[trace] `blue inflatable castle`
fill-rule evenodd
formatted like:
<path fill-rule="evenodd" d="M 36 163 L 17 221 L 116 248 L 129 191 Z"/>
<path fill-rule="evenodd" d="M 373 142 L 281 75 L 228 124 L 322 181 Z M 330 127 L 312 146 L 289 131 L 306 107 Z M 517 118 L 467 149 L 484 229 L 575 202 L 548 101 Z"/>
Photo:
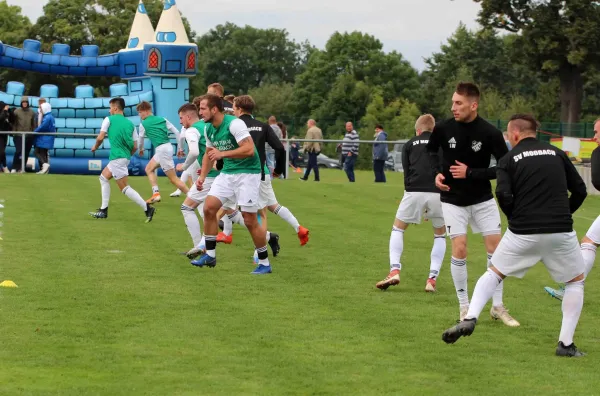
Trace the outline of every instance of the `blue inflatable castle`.
<path fill-rule="evenodd" d="M 71 55 L 71 48 L 65 44 L 53 44 L 51 53 L 41 53 L 41 42 L 34 40 L 25 40 L 22 49 L 0 44 L 0 67 L 54 75 L 120 77 L 124 82 L 110 85 L 110 97 L 94 97 L 94 87 L 87 85 L 77 86 L 71 97 L 61 97 L 57 86 L 49 84 L 42 86 L 38 96 L 29 95 L 30 106 L 37 111 L 39 97 L 45 98 L 51 105 L 56 122 L 57 132 L 80 134 L 98 134 L 104 117 L 109 116 L 109 100 L 114 97 L 123 97 L 126 105 L 125 115 L 137 126 L 141 123 L 135 108 L 142 100 L 152 103 L 155 114 L 165 117 L 174 125 L 179 125 L 178 108 L 189 100 L 189 79 L 197 73 L 197 45 L 189 41 L 175 0 L 165 0 L 162 14 L 155 31 L 146 12 L 144 3 L 140 0 L 126 47 L 116 54 L 100 55 L 98 46 L 88 45 L 82 47 L 80 56 Z M 50 153 L 50 173 L 73 174 L 98 174 L 108 162 L 110 140 L 105 140 L 101 149 L 91 153 L 95 137 L 56 137 L 54 149 Z M 24 84 L 17 82 L 8 82 L 6 92 L 0 91 L 0 101 L 19 107 L 22 96 L 26 95 Z M 143 158 L 133 157 L 129 170 L 133 174 L 144 174 L 144 167 L 154 153 L 150 143 L 146 138 L 146 150 Z M 11 163 L 15 147 L 7 147 L 7 160 Z M 28 167 L 35 168 L 35 160 L 31 154 Z M 171 143 L 176 144 L 174 137 Z"/>

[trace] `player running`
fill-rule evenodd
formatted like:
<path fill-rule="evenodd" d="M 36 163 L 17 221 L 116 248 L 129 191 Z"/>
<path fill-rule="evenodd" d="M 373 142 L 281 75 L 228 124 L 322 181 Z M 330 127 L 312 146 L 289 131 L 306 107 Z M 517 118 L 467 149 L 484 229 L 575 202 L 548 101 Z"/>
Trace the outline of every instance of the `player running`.
<path fill-rule="evenodd" d="M 203 159 L 201 174 L 196 184 L 200 192 L 205 188 L 204 184 L 214 163 L 219 160 L 223 160 L 223 167 L 219 176 L 214 180 L 206 199 L 204 208 L 205 220 L 205 227 L 206 253 L 197 260 L 192 261 L 192 265 L 213 267 L 217 264 L 216 255 L 216 240 L 218 229 L 217 213 L 222 206 L 239 205 L 242 211 L 244 221 L 252 237 L 259 256 L 259 264 L 252 274 L 267 274 L 272 272 L 268 257 L 267 243 L 264 229 L 259 225 L 257 217 L 261 171 L 261 162 L 251 136 L 245 123 L 234 116 L 223 114 L 223 105 L 219 96 L 207 94 L 201 98 L 199 110 L 201 116 L 207 125 L 205 129 L 207 152 Z"/>
<path fill-rule="evenodd" d="M 178 147 L 178 156 L 183 156 L 183 152 L 180 140 L 180 134 L 176 127 L 163 117 L 153 115 L 151 103 L 143 101 L 137 105 L 138 113 L 142 121 L 139 127 L 139 132 L 138 145 L 140 149 L 140 154 L 142 157 L 144 150 L 144 137 L 148 137 L 155 148 L 155 153 L 153 157 L 147 165 L 145 171 L 152 187 L 153 196 L 145 202 L 150 203 L 160 202 L 161 198 L 155 171 L 160 167 L 173 185 L 177 186 L 179 190 L 187 193 L 188 189 L 187 185 L 177 177 L 173 157 L 173 149 L 169 137 L 169 131 L 173 132 L 176 136 Z"/>
<path fill-rule="evenodd" d="M 464 318 L 469 306 L 469 300 L 467 286 L 467 233 L 469 223 L 474 233 L 482 234 L 488 257 L 487 264 L 491 265 L 490 259 L 501 238 L 501 223 L 500 214 L 492 193 L 490 180 L 496 178 L 496 168 L 489 166 L 492 155 L 499 161 L 508 151 L 501 132 L 478 115 L 480 92 L 477 86 L 471 83 L 459 83 L 453 96 L 452 110 L 454 117 L 436 125 L 427 145 L 436 174 L 436 187 L 441 190 L 441 200 L 445 223 L 452 245 L 451 272 L 460 305 L 460 321 Z M 493 319 L 501 319 L 506 326 L 515 327 L 520 325 L 508 312 L 503 303 L 503 284 L 500 283 L 494 297 L 490 314 Z M 443 160 L 441 168 L 437 157 L 441 147 L 443 154 Z"/>
<path fill-rule="evenodd" d="M 432 115 L 427 114 L 418 118 L 415 125 L 416 135 L 403 146 L 402 159 L 404 174 L 405 193 L 398 209 L 393 226 L 389 244 L 390 264 L 390 273 L 385 279 L 377 283 L 376 287 L 382 290 L 400 283 L 400 272 L 402 268 L 400 260 L 404 247 L 404 233 L 410 224 L 420 224 L 423 218 L 431 220 L 434 230 L 434 241 L 431 253 L 430 273 L 425 286 L 425 292 L 436 292 L 436 281 L 442 265 L 446 249 L 446 232 L 440 198 L 440 192 L 435 186 L 435 180 L 426 146 L 436 122 Z"/>
<path fill-rule="evenodd" d="M 146 223 L 152 221 L 155 209 L 144 201 L 142 197 L 132 188 L 128 184 L 128 167 L 131 157 L 137 150 L 137 133 L 135 127 L 131 121 L 124 117 L 125 101 L 121 98 L 115 98 L 110 100 L 110 116 L 104 119 L 101 126 L 101 130 L 91 151 L 95 152 L 107 136 L 110 141 L 110 148 L 109 163 L 103 170 L 99 178 L 101 186 L 102 201 L 101 206 L 96 212 L 89 212 L 90 216 L 100 219 L 104 219 L 108 217 L 108 208 L 110 197 L 110 187 L 109 180 L 114 178 L 121 192 L 138 205 L 144 210 L 146 217 Z"/>
<path fill-rule="evenodd" d="M 562 304 L 563 318 L 556 356 L 579 357 L 584 355 L 574 344 L 573 337 L 583 307 L 585 267 L 576 234 L 573 230 L 572 214 L 581 206 L 587 194 L 585 184 L 572 163 L 563 151 L 549 144 L 536 139 L 537 122 L 531 115 L 514 115 L 508 124 L 508 134 L 513 148 L 509 155 L 502 158 L 498 163 L 496 197 L 509 222 L 508 228 L 492 257 L 492 265 L 477 282 L 468 311 L 464 320 L 443 333 L 442 338 L 446 343 L 453 343 L 463 336 L 470 336 L 475 329 L 478 317 L 486 304 L 492 297 L 497 287 L 508 275 L 522 278 L 529 269 L 541 261 L 556 282 L 566 282 L 565 294 Z"/>

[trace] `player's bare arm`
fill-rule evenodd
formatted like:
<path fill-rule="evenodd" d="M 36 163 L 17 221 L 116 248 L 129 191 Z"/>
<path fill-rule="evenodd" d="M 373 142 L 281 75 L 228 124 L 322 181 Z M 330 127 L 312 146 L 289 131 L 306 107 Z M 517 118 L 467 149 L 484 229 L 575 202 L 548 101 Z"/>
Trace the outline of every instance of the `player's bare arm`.
<path fill-rule="evenodd" d="M 250 136 L 243 139 L 238 142 L 239 147 L 235 150 L 225 151 L 222 152 L 215 149 L 206 152 L 212 161 L 217 161 L 225 158 L 236 159 L 241 159 L 253 156 L 255 148 L 253 140 Z"/>
<path fill-rule="evenodd" d="M 94 152 L 99 148 L 106 136 L 106 131 L 101 131 L 97 138 L 96 137 L 96 142 L 92 148 L 91 147 L 91 152 Z"/>

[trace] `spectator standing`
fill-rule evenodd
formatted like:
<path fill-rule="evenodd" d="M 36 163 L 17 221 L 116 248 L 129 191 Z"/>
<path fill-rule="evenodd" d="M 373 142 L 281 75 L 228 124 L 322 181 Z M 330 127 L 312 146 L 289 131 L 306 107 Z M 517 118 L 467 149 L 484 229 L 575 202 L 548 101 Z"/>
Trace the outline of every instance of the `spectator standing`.
<path fill-rule="evenodd" d="M 13 125 L 13 131 L 18 132 L 32 132 L 36 126 L 36 114 L 29 106 L 29 99 L 27 96 L 23 96 L 21 100 L 21 107 L 14 111 L 14 115 L 15 121 Z M 14 134 L 13 140 L 15 147 L 15 153 L 13 158 L 12 169 L 11 173 L 25 173 L 25 169 L 21 169 L 22 156 L 24 156 L 25 164 L 27 163 L 31 149 L 34 143 L 35 137 L 34 135 L 28 135 Z M 25 153 L 22 152 L 23 146 L 23 137 L 25 140 Z"/>
<path fill-rule="evenodd" d="M 54 135 L 47 135 L 44 133 L 52 133 L 56 132 L 55 125 L 55 120 L 51 111 L 51 107 L 49 103 L 43 103 L 41 106 L 43 116 L 42 123 L 34 131 L 40 135 L 36 136 L 35 145 L 35 154 L 38 159 L 40 167 L 38 174 L 48 174 L 50 166 L 49 161 L 49 150 L 54 148 Z"/>
<path fill-rule="evenodd" d="M 298 138 L 295 136 L 293 136 L 291 141 L 290 142 L 290 150 L 291 164 L 294 168 L 298 168 L 297 159 L 298 161 L 299 155 L 299 143 L 294 140 Z"/>
<path fill-rule="evenodd" d="M 287 142 L 284 140 L 287 139 L 287 129 L 286 125 L 281 122 L 277 122 L 277 124 L 281 131 L 282 135 L 281 141 L 285 149 L 287 145 Z M 280 176 L 281 179 L 285 179 L 286 175 L 287 175 L 288 169 L 284 169 L 284 173 L 281 175 Z"/>
<path fill-rule="evenodd" d="M 14 119 L 14 114 L 12 110 L 9 105 L 2 101 L 0 101 L 0 132 L 12 131 L 12 126 Z M 9 136 L 8 134 L 0 134 L 0 169 L 5 173 L 9 173 L 7 166 L 6 156 L 5 152 Z"/>
<path fill-rule="evenodd" d="M 385 162 L 388 156 L 388 147 L 387 143 L 377 143 L 373 145 L 373 166 L 375 177 L 375 183 L 385 183 L 386 179 L 384 170 L 385 168 Z M 387 134 L 382 127 L 379 123 L 375 128 L 375 141 L 387 141 Z"/>
<path fill-rule="evenodd" d="M 356 161 L 358 156 L 359 148 L 359 142 L 358 144 L 359 137 L 358 133 L 354 130 L 352 122 L 346 122 L 346 129 L 347 133 L 344 137 L 342 145 L 342 154 L 345 158 L 344 163 L 344 168 L 348 178 L 350 182 L 355 182 L 355 178 L 354 169 Z"/>
<path fill-rule="evenodd" d="M 315 181 L 320 181 L 319 169 L 318 167 L 317 158 L 321 151 L 321 144 L 318 142 L 305 142 L 303 147 L 304 149 L 305 155 L 308 154 L 308 164 L 304 176 L 299 180 L 307 181 L 311 171 L 314 169 Z M 317 127 L 315 120 L 311 119 L 307 123 L 307 133 L 305 139 L 310 140 L 322 140 L 323 138 L 321 129 Z"/>

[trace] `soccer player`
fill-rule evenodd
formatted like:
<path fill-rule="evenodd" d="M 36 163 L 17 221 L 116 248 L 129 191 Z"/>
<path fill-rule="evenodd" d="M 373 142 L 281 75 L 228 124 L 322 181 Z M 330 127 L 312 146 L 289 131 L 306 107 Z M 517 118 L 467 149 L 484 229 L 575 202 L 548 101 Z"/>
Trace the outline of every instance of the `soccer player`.
<path fill-rule="evenodd" d="M 435 127 L 427 146 L 436 175 L 436 187 L 441 190 L 441 198 L 444 220 L 452 245 L 451 272 L 460 305 L 460 321 L 464 318 L 469 306 L 467 286 L 467 228 L 470 223 L 473 232 L 482 234 L 487 253 L 487 262 L 490 267 L 490 259 L 501 238 L 501 223 L 500 214 L 492 193 L 490 180 L 496 178 L 496 167 L 489 167 L 492 154 L 498 162 L 508 151 L 501 132 L 478 115 L 480 92 L 475 84 L 462 82 L 458 84 L 452 99 L 453 118 L 439 123 Z M 490 312 L 492 318 L 502 320 L 504 324 L 513 327 L 520 325 L 508 312 L 502 302 L 503 284 L 499 283 Z M 438 152 L 441 147 L 443 158 L 442 167 L 438 159 Z"/>
<path fill-rule="evenodd" d="M 234 116 L 223 114 L 223 102 L 218 96 L 208 94 L 201 98 L 199 110 L 202 118 L 207 124 L 205 130 L 207 152 L 203 159 L 201 174 L 196 183 L 197 188 L 201 191 L 205 188 L 204 184 L 209 173 L 216 161 L 223 160 L 223 167 L 220 174 L 213 182 L 204 205 L 206 253 L 197 260 L 192 261 L 192 265 L 213 267 L 217 264 L 216 255 L 216 240 L 218 229 L 217 213 L 222 206 L 240 205 L 245 224 L 250 232 L 259 256 L 259 264 L 252 274 L 267 274 L 272 272 L 268 257 L 266 236 L 263 228 L 259 225 L 257 217 L 261 171 L 261 162 L 251 136 L 245 123 Z"/>
<path fill-rule="evenodd" d="M 400 272 L 402 268 L 400 260 L 404 247 L 404 233 L 410 224 L 420 224 L 423 217 L 431 220 L 434 230 L 434 241 L 431 253 L 430 273 L 425 286 L 425 292 L 436 292 L 436 281 L 440 271 L 446 250 L 446 232 L 440 198 L 440 192 L 435 186 L 435 176 L 432 170 L 426 146 L 436 122 L 432 115 L 427 114 L 418 118 L 415 125 L 417 135 L 404 144 L 402 152 L 402 159 L 404 174 L 405 193 L 396 214 L 389 243 L 390 265 L 390 273 L 385 279 L 377 283 L 376 287 L 382 290 L 400 283 Z"/>
<path fill-rule="evenodd" d="M 573 337 L 582 310 L 584 294 L 584 276 L 585 266 L 573 224 L 572 215 L 582 204 L 587 194 L 585 184 L 566 154 L 560 149 L 536 139 L 537 121 L 530 115 L 517 114 L 511 118 L 508 127 L 509 138 L 513 148 L 509 155 L 502 158 L 498 165 L 496 195 L 501 208 L 508 218 L 509 226 L 491 259 L 492 265 L 477 282 L 468 312 L 464 320 L 443 333 L 442 339 L 447 343 L 454 343 L 462 336 L 469 336 L 473 333 L 479 316 L 485 305 L 495 292 L 497 286 L 508 276 L 522 278 L 531 267 L 542 261 L 555 281 L 566 282 L 565 294 L 562 304 L 563 318 L 556 356 L 577 357 L 585 355 L 577 349 L 573 341 Z"/>
<path fill-rule="evenodd" d="M 586 278 L 591 271 L 595 261 L 597 248 L 600 246 L 600 215 L 591 226 L 584 237 L 581 242 L 581 251 L 585 266 L 584 274 Z M 591 161 L 591 182 L 595 189 L 600 190 L 600 117 L 594 123 L 594 130 L 595 134 L 593 139 L 599 146 L 592 152 Z M 561 286 L 558 290 L 550 287 L 545 287 L 546 291 L 555 298 L 562 300 L 565 292 L 564 286 Z"/>
<path fill-rule="evenodd" d="M 285 171 L 285 157 L 286 153 L 282 143 L 269 125 L 254 119 L 252 115 L 255 105 L 253 98 L 247 95 L 243 95 L 235 98 L 234 103 L 234 114 L 245 123 L 248 128 L 253 140 L 260 159 L 262 168 L 259 201 L 260 214 L 266 230 L 267 220 L 266 209 L 279 216 L 293 227 L 298 236 L 301 246 L 307 245 L 309 238 L 309 230 L 301 226 L 296 218 L 289 209 L 279 204 L 273 190 L 271 180 L 270 173 L 266 163 L 265 143 L 269 144 L 275 151 L 276 155 L 276 165 L 274 173 L 276 178 Z M 274 235 L 267 231 L 267 239 Z M 274 249 L 274 257 L 276 253 Z"/>
<path fill-rule="evenodd" d="M 132 188 L 128 184 L 128 167 L 131 157 L 137 150 L 137 133 L 135 127 L 131 121 L 124 117 L 125 101 L 121 98 L 114 98 L 109 101 L 110 107 L 110 116 L 104 119 L 101 126 L 101 130 L 91 151 L 95 152 L 107 136 L 111 144 L 108 164 L 103 170 L 99 178 L 101 186 L 102 200 L 101 207 L 95 212 L 88 213 L 95 218 L 108 218 L 108 206 L 110 198 L 110 187 L 109 180 L 114 178 L 121 192 L 138 205 L 144 210 L 146 217 L 146 223 L 152 221 L 155 209 L 144 201 L 142 197 Z"/>
<path fill-rule="evenodd" d="M 165 118 L 153 115 L 151 104 L 145 101 L 141 101 L 137 106 L 138 113 L 142 121 L 139 127 L 139 134 L 138 143 L 140 155 L 143 155 L 144 149 L 144 137 L 147 136 L 150 140 L 155 148 L 155 153 L 153 157 L 147 165 L 145 171 L 152 187 L 153 196 L 145 202 L 150 203 L 160 202 L 161 198 L 156 176 L 155 171 L 160 167 L 173 185 L 177 186 L 179 190 L 187 193 L 188 189 L 186 184 L 181 181 L 176 175 L 173 157 L 173 147 L 170 142 L 169 135 L 169 131 L 173 132 L 176 137 L 178 145 L 178 157 L 183 154 L 181 146 L 179 131 Z"/>
<path fill-rule="evenodd" d="M 206 93 L 218 96 L 222 100 L 222 104 L 224 109 L 224 114 L 230 115 L 234 115 L 233 107 L 232 103 L 228 101 L 224 98 L 224 87 L 219 83 L 214 83 L 209 85 Z"/>
<path fill-rule="evenodd" d="M 186 225 L 190 234 L 194 246 L 186 255 L 191 259 L 195 258 L 205 251 L 205 249 L 200 224 L 194 209 L 200 208 L 201 216 L 203 216 L 203 211 L 201 207 L 204 203 L 211 186 L 215 178 L 220 173 L 213 168 L 207 173 L 203 188 L 200 191 L 194 183 L 181 207 L 181 211 Z M 184 104 L 179 110 L 180 122 L 186 129 L 186 133 L 185 137 L 188 144 L 189 151 L 186 160 L 183 164 L 178 164 L 178 170 L 190 170 L 194 163 L 201 162 L 206 151 L 205 137 L 203 137 L 205 126 L 205 122 L 199 119 L 198 106 L 201 99 L 195 98 L 193 104 Z"/>
<path fill-rule="evenodd" d="M 198 176 L 199 166 L 198 162 L 193 162 L 195 163 L 186 170 L 181 173 L 180 179 L 189 189 L 194 184 Z M 186 128 L 182 126 L 180 132 L 180 139 L 181 141 L 185 140 L 186 132 Z M 183 191 L 177 189 L 172 193 L 171 192 L 170 197 L 179 197 Z M 183 145 L 182 148 L 183 151 Z"/>

